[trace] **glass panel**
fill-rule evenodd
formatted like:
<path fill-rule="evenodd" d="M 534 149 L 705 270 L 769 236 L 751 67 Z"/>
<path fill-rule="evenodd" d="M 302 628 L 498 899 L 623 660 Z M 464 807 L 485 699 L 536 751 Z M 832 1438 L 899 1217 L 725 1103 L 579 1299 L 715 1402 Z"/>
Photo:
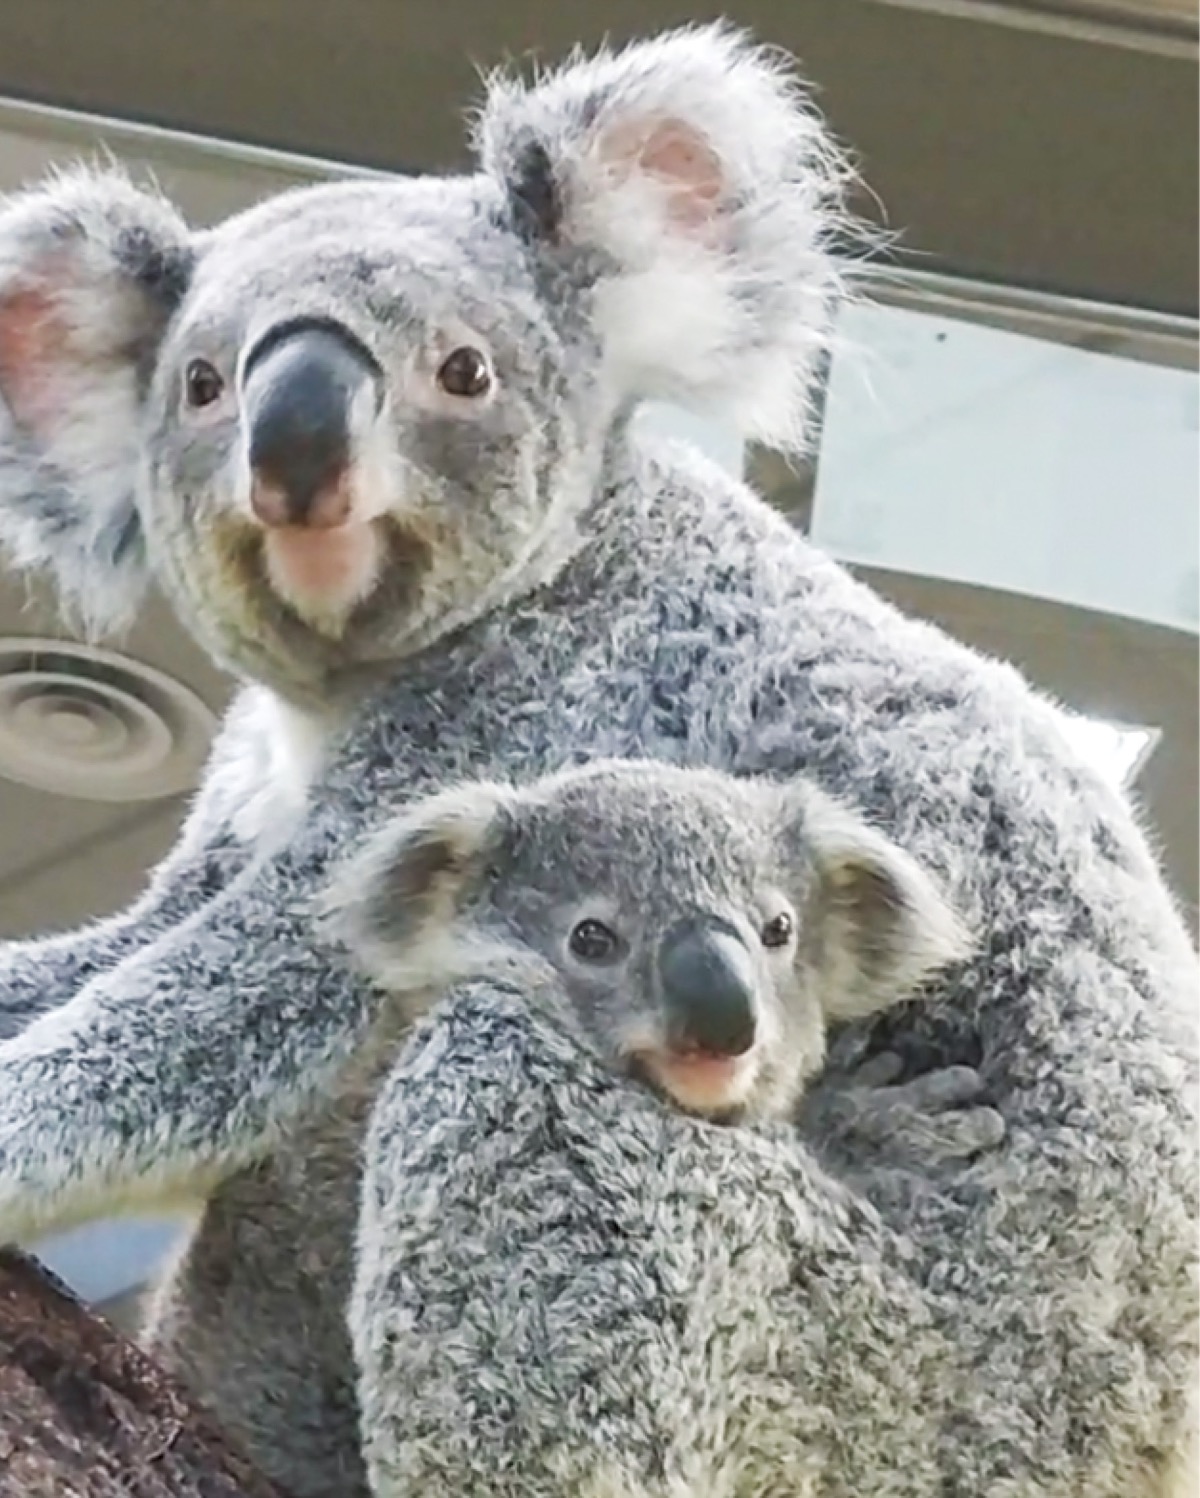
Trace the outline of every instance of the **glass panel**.
<path fill-rule="evenodd" d="M 188 1229 L 182 1221 L 170 1218 L 130 1217 L 92 1223 L 55 1236 L 37 1245 L 37 1256 L 81 1296 L 95 1303 L 111 1300 L 146 1282 Z"/>
<path fill-rule="evenodd" d="M 816 478 L 812 532 L 816 542 L 848 562 L 1028 594 L 1192 632 L 1200 625 L 1197 505 L 1197 376 L 1192 369 L 1169 368 L 899 307 L 855 307 L 841 319 L 843 350 L 832 362 Z"/>
<path fill-rule="evenodd" d="M 1111 723 L 1107 721 L 1070 714 L 1065 723 L 1068 735 L 1079 752 L 1094 762 L 1113 782 L 1122 787 L 1131 786 L 1162 735 L 1158 729 Z"/>
<path fill-rule="evenodd" d="M 676 407 L 658 403 L 648 403 L 639 416 L 646 429 L 656 431 L 664 436 L 691 444 L 699 448 L 720 465 L 740 478 L 744 468 L 744 444 L 736 432 Z"/>

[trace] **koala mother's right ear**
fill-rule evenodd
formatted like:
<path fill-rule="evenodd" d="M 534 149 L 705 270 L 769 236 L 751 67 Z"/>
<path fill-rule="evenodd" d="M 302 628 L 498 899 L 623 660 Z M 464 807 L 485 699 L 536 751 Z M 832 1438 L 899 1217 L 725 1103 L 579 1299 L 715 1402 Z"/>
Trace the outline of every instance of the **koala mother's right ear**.
<path fill-rule="evenodd" d="M 54 177 L 43 185 L 0 200 L 0 543 L 17 567 L 50 571 L 57 581 L 61 605 L 93 635 L 127 624 L 141 600 L 148 572 L 135 503 L 143 401 L 161 337 L 187 289 L 195 259 L 194 240 L 182 219 L 165 199 L 138 188 L 120 172 L 77 170 Z"/>
<path fill-rule="evenodd" d="M 547 295 L 557 302 L 574 287 L 600 347 L 616 400 L 660 399 L 680 402 L 734 424 L 747 436 L 784 449 L 804 446 L 815 366 L 826 348 L 841 286 L 830 240 L 852 227 L 842 201 L 850 172 L 797 81 L 778 58 L 725 24 L 686 28 L 591 59 L 577 58 L 528 87 L 503 78 L 492 80 L 474 139 L 483 169 L 503 186 L 515 222 L 538 256 L 556 270 Z"/>

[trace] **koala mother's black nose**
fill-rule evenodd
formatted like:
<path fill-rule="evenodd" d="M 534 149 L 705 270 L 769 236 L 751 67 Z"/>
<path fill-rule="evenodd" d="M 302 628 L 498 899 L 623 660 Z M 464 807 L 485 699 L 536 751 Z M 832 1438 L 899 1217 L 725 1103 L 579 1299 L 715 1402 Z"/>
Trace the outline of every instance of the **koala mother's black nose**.
<path fill-rule="evenodd" d="M 742 1055 L 753 1046 L 756 1033 L 756 998 L 757 978 L 748 949 L 728 924 L 714 919 L 694 919 L 677 926 L 665 939 L 659 953 L 659 975 L 667 1019 L 668 1042 L 673 1048 L 702 1051 L 721 1058 Z"/>
<path fill-rule="evenodd" d="M 347 478 L 355 460 L 355 413 L 364 389 L 377 383 L 376 369 L 365 349 L 331 325 L 304 323 L 268 333 L 251 352 L 243 370 L 243 402 L 253 510 L 266 525 L 339 525 L 349 514 L 351 493 Z"/>

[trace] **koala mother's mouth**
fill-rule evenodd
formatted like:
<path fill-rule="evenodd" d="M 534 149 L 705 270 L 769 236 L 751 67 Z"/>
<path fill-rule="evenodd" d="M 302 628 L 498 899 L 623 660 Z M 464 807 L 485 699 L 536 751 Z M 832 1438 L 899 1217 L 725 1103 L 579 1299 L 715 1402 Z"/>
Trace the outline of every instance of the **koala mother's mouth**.
<path fill-rule="evenodd" d="M 277 526 L 265 531 L 263 538 L 263 558 L 268 581 L 277 596 L 303 617 L 317 622 L 345 617 L 374 590 L 379 581 L 385 559 L 386 543 L 379 521 L 351 521 L 335 527 Z"/>
<path fill-rule="evenodd" d="M 433 558 L 433 544 L 413 524 L 389 514 L 333 527 L 264 527 L 239 516 L 222 518 L 213 528 L 214 560 L 218 573 L 235 584 L 262 628 L 274 618 L 275 629 L 290 627 L 289 621 L 340 646 L 350 628 L 373 627 L 380 619 L 403 620 L 414 607 Z"/>

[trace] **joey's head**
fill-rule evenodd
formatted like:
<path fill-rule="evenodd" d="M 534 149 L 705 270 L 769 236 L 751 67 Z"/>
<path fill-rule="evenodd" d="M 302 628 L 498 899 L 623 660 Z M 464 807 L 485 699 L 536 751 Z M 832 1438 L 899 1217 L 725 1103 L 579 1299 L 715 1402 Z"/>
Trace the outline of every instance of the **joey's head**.
<path fill-rule="evenodd" d="M 325 918 L 359 963 L 415 1013 L 457 978 L 552 970 L 559 1019 L 607 1063 L 638 1077 L 685 1110 L 717 1118 L 782 1115 L 796 1102 L 805 1081 L 822 1063 L 828 1024 L 866 1016 L 913 995 L 931 975 L 968 952 L 963 929 L 929 877 L 899 848 L 809 784 L 774 785 L 638 761 L 569 770 L 520 790 L 470 783 L 420 803 L 359 851 L 330 891 Z"/>
<path fill-rule="evenodd" d="M 0 534 L 19 564 L 47 566 L 94 630 L 122 621 L 153 568 L 202 643 L 234 669 L 304 695 L 323 694 L 365 665 L 393 660 L 554 571 L 579 543 L 616 431 L 645 398 L 687 403 L 778 447 L 802 440 L 811 373 L 825 342 L 838 283 L 827 241 L 840 216 L 843 169 L 806 99 L 776 60 L 722 26 L 690 29 L 566 66 L 531 85 L 495 79 L 475 122 L 476 169 L 470 175 L 331 183 L 289 192 L 197 233 L 168 201 L 109 171 L 66 174 L 0 203 Z"/>

